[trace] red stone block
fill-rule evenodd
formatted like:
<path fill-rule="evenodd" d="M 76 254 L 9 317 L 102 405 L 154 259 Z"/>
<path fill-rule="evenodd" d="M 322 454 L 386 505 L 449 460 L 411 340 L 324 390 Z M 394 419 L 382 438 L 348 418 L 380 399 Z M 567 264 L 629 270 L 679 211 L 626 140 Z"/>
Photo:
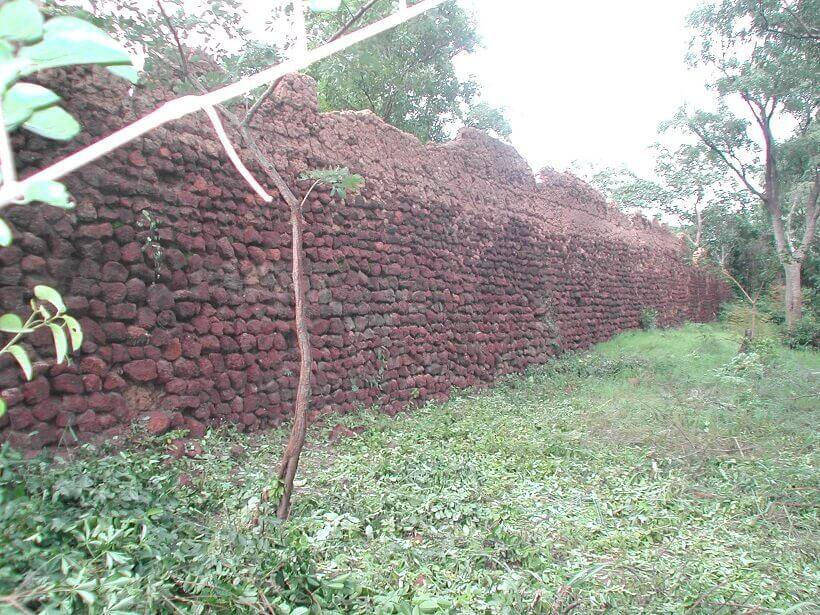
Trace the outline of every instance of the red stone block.
<path fill-rule="evenodd" d="M 149 433 L 153 435 L 162 435 L 171 429 L 171 419 L 169 415 L 163 412 L 155 411 L 148 414 L 146 418 L 146 428 Z"/>
<path fill-rule="evenodd" d="M 157 366 L 156 361 L 148 359 L 133 361 L 124 365 L 123 368 L 124 373 L 129 377 L 139 382 L 148 382 L 157 378 Z"/>

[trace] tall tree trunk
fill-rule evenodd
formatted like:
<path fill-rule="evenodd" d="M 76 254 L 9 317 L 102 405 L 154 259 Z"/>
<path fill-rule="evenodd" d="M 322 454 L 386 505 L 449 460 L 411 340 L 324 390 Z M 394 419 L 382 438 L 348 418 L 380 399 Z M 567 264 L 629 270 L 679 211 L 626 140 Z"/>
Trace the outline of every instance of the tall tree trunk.
<path fill-rule="evenodd" d="M 786 325 L 790 327 L 797 323 L 802 317 L 801 269 L 801 261 L 792 260 L 783 264 L 785 276 L 785 315 Z"/>
<path fill-rule="evenodd" d="M 290 212 L 292 231 L 292 277 L 294 289 L 295 309 L 295 325 L 300 357 L 300 368 L 292 429 L 280 463 L 278 476 L 283 490 L 277 509 L 277 517 L 284 520 L 288 518 L 294 479 L 297 471 L 301 452 L 306 438 L 307 420 L 307 411 L 311 393 L 310 383 L 312 362 L 312 355 L 307 320 L 305 299 L 306 295 L 306 286 L 304 274 L 303 220 L 299 205 L 290 203 Z"/>

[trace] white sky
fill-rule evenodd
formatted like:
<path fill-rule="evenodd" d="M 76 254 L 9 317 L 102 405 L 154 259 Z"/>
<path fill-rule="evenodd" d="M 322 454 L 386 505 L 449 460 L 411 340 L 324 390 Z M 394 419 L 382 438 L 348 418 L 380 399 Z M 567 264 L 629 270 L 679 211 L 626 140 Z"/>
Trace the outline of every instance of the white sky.
<path fill-rule="evenodd" d="M 685 24 L 685 17 L 701 0 L 571 0 L 565 3 L 554 0 L 459 0 L 475 12 L 485 48 L 472 55 L 458 58 L 457 66 L 463 75 L 474 74 L 483 86 L 483 98 L 492 105 L 505 107 L 513 129 L 511 141 L 536 171 L 547 165 L 563 171 L 575 160 L 602 166 L 625 165 L 639 173 L 652 174 L 653 160 L 647 147 L 657 139 L 657 126 L 662 120 L 670 118 L 682 103 L 704 101 L 703 78 L 687 68 L 684 59 L 690 36 Z"/>

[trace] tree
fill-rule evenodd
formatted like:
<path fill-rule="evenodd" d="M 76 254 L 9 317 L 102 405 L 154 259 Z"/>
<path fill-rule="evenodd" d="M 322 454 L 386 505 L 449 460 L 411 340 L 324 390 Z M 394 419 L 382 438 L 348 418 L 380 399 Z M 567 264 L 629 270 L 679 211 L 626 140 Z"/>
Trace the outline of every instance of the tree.
<path fill-rule="evenodd" d="M 181 0 L 168 0 L 136 3 L 125 0 L 96 0 L 91 3 L 72 1 L 64 5 L 48 6 L 50 13 L 81 16 L 113 34 L 133 54 L 144 58 L 143 82 L 163 84 L 178 93 L 190 93 L 192 87 L 185 74 L 193 72 L 206 87 L 213 87 L 227 83 L 232 78 L 244 76 L 261 66 L 273 64 L 281 59 L 278 47 L 253 40 L 243 22 L 245 11 L 240 0 L 222 0 L 211 2 L 206 6 Z M 176 26 L 175 37 L 169 37 L 166 25 L 169 18 Z"/>
<path fill-rule="evenodd" d="M 513 131 L 503 111 L 505 110 L 493 107 L 484 102 L 480 102 L 470 107 L 464 119 L 464 125 L 478 129 L 483 130 L 496 137 L 504 140 L 508 140 Z"/>
<path fill-rule="evenodd" d="M 479 46 L 479 39 L 472 18 L 453 1 L 444 4 L 432 13 L 423 15 L 409 23 L 369 40 L 354 48 L 317 64 L 308 71 L 317 81 L 320 107 L 324 109 L 370 109 L 389 123 L 426 141 L 442 141 L 447 139 L 453 126 L 464 123 L 493 131 L 504 138 L 511 132 L 502 111 L 476 101 L 480 88 L 473 79 L 459 80 L 452 61 L 459 53 L 471 53 Z M 346 11 L 318 14 L 310 23 L 311 39 L 325 40 L 363 7 L 372 6 L 368 14 L 370 18 L 380 18 L 395 8 L 395 2 L 381 1 L 345 0 Z"/>
<path fill-rule="evenodd" d="M 656 143 L 651 148 L 656 152 L 655 179 L 645 179 L 626 168 L 604 168 L 591 175 L 590 182 L 608 198 L 619 205 L 666 214 L 681 223 L 683 231 L 695 250 L 700 247 L 704 230 L 703 210 L 707 207 L 720 205 L 729 209 L 745 206 L 747 201 L 708 148 L 700 144 L 682 144 L 675 151 Z"/>
<path fill-rule="evenodd" d="M 178 70 L 190 85 L 202 94 L 198 96 L 186 96 L 170 101 L 137 121 L 28 178 L 20 186 L 37 186 L 37 175 L 58 177 L 100 157 L 112 148 L 126 144 L 142 134 L 173 119 L 201 110 L 208 116 L 229 159 L 255 192 L 268 203 L 274 200 L 256 180 L 240 159 L 223 127 L 217 109 L 221 110 L 240 135 L 258 164 L 288 205 L 291 219 L 293 255 L 292 271 L 295 305 L 295 325 L 300 356 L 300 370 L 291 436 L 283 454 L 275 486 L 280 495 L 277 507 L 277 515 L 284 520 L 288 516 L 293 482 L 305 437 L 307 410 L 310 397 L 310 377 L 312 358 L 305 305 L 306 291 L 304 264 L 302 204 L 318 183 L 329 183 L 336 194 L 344 197 L 344 190 L 358 186 L 363 180 L 358 176 L 350 176 L 346 169 L 329 170 L 323 179 L 317 179 L 300 202 L 280 175 L 272 161 L 262 152 L 248 128 L 256 112 L 275 88 L 283 72 L 273 65 L 248 77 L 209 93 L 187 60 L 189 56 L 173 23 L 161 0 L 156 0 L 156 4 L 179 55 Z M 269 76 L 273 80 L 240 118 L 222 103 L 249 92 Z M 374 0 L 357 12 L 330 39 L 335 39 L 353 26 L 375 2 Z M 370 27 L 370 36 L 397 27 L 393 20 L 381 20 Z M 405 21 L 435 8 L 431 3 L 423 3 L 407 13 Z M 0 197 L 0 207 L 17 199 L 15 194 L 2 185 L 3 193 Z M 337 53 L 332 47 L 327 47 L 313 55 Z M 359 41 L 351 38 L 341 48 L 347 48 Z M 118 73 L 123 73 L 121 67 L 115 66 Z"/>
<path fill-rule="evenodd" d="M 816 24 L 820 23 L 820 3 L 816 0 L 722 0 L 716 4 L 706 4 L 690 15 L 690 25 L 699 31 L 693 40 L 690 64 L 710 68 L 714 76 L 708 85 L 717 97 L 717 111 L 682 109 L 672 122 L 694 134 L 764 207 L 769 217 L 777 254 L 785 279 L 785 320 L 792 327 L 802 316 L 801 269 L 813 247 L 818 217 L 818 196 L 820 192 L 820 133 L 816 125 L 818 109 L 818 88 L 817 67 L 820 63 L 820 48 L 817 44 Z M 735 107 L 743 110 L 751 120 L 736 114 Z M 790 129 L 781 136 L 783 125 Z"/>
<path fill-rule="evenodd" d="M 277 517 L 288 519 L 295 479 L 307 432 L 307 413 L 311 397 L 310 375 L 314 364 L 307 317 L 307 288 L 305 267 L 303 206 L 315 188 L 321 184 L 331 186 L 331 195 L 344 199 L 347 191 L 357 191 L 364 182 L 362 176 L 350 174 L 346 168 L 313 171 L 298 178 L 312 183 L 300 201 L 277 170 L 272 158 L 263 152 L 250 129 L 251 122 L 259 109 L 278 84 L 278 79 L 262 91 L 241 117 L 224 105 L 217 106 L 240 135 L 256 161 L 288 206 L 291 224 L 292 258 L 291 271 L 294 301 L 294 319 L 300 363 L 291 432 L 280 459 L 273 496 L 277 498 Z M 182 42 L 172 17 L 165 9 L 162 0 L 157 0 L 156 5 L 162 17 L 165 28 L 177 51 L 176 66 L 182 77 L 189 86 L 203 93 L 207 91 L 199 76 L 193 71 L 187 61 L 189 54 Z M 234 163 L 250 184 L 268 200 L 273 200 L 256 181 L 238 159 L 223 130 L 216 109 L 211 109 L 209 115 L 230 157 L 233 152 Z M 337 38 L 354 26 L 368 12 L 366 8 L 354 15 L 329 38 Z M 266 502 L 273 494 L 269 489 L 262 494 Z"/>
<path fill-rule="evenodd" d="M 735 182 L 728 178 L 725 169 L 721 167 L 710 150 L 701 144 L 683 144 L 673 151 L 656 143 L 654 148 L 657 152 L 655 173 L 661 179 L 665 198 L 657 204 L 665 213 L 675 216 L 691 229 L 686 235 L 695 249 L 701 247 L 704 230 L 704 221 L 703 212 L 706 207 L 720 207 L 731 211 L 745 205 L 744 194 L 738 191 Z"/>
<path fill-rule="evenodd" d="M 754 338 L 756 331 L 756 324 L 759 301 L 764 291 L 775 276 L 778 266 L 777 258 L 772 243 L 767 218 L 759 210 L 746 208 L 734 209 L 725 207 L 723 203 L 718 203 L 703 210 L 702 214 L 704 231 L 702 244 L 709 256 L 706 266 L 716 266 L 718 272 L 731 282 L 741 298 L 749 303 L 752 312 L 749 337 Z"/>

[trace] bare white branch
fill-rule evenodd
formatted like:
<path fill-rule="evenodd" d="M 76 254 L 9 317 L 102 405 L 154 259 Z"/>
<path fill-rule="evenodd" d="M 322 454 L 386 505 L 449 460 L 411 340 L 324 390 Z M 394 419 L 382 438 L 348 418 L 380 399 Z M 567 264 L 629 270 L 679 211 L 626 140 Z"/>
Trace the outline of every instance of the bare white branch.
<path fill-rule="evenodd" d="M 2 107 L 0 103 L 0 173 L 2 176 L 3 187 L 15 184 L 16 180 L 16 173 L 13 153 L 9 136 L 5 128 L 5 120 Z"/>
<path fill-rule="evenodd" d="M 208 106 L 204 109 L 210 120 L 219 139 L 229 158 L 238 171 L 256 193 L 266 202 L 273 202 L 273 197 L 265 191 L 243 163 L 237 153 L 225 131 L 222 123 L 216 110 L 212 106 Z"/>

